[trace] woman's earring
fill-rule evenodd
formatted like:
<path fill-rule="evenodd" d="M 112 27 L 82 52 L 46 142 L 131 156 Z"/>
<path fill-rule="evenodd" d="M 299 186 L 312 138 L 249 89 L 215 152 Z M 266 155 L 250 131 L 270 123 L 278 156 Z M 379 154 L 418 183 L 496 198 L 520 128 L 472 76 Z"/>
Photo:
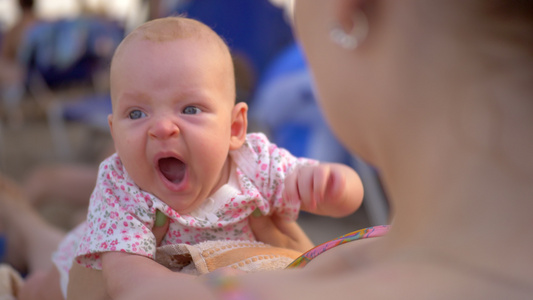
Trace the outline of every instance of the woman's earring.
<path fill-rule="evenodd" d="M 347 50 L 352 50 L 358 47 L 365 39 L 368 33 L 369 28 L 368 24 L 368 20 L 365 13 L 360 10 L 358 10 L 353 19 L 353 25 L 351 31 L 346 33 L 340 24 L 336 24 L 331 30 L 329 35 L 332 41 Z"/>

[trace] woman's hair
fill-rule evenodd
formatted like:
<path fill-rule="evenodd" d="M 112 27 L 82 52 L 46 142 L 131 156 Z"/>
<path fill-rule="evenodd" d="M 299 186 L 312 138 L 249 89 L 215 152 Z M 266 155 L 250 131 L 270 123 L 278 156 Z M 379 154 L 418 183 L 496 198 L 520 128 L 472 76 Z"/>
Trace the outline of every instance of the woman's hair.
<path fill-rule="evenodd" d="M 33 9 L 34 5 L 34 0 L 19 0 L 19 6 L 24 10 L 29 9 Z"/>
<path fill-rule="evenodd" d="M 458 136 L 463 138 L 464 143 L 482 150 L 493 158 L 495 163 L 514 174 L 524 175 L 521 163 L 515 160 L 513 152 L 508 150 L 513 148 L 509 141 L 504 142 L 504 128 L 515 121 L 512 117 L 507 116 L 505 106 L 519 107 L 530 110 L 533 104 L 529 97 L 523 97 L 521 93 L 525 91 L 531 91 L 530 79 L 533 74 L 533 0 L 441 0 L 451 1 L 457 6 L 452 8 L 455 13 L 460 14 L 460 22 L 455 29 L 456 35 L 462 35 L 458 42 L 464 42 L 465 48 L 475 60 L 471 60 L 469 64 L 477 64 L 487 86 L 481 90 L 474 86 L 471 91 L 480 92 L 484 90 L 489 93 L 482 99 L 478 99 L 475 103 L 465 101 L 458 103 L 464 107 L 469 105 L 469 111 L 465 110 L 461 116 L 454 110 L 455 117 L 453 121 Z M 463 121 L 472 117 L 464 112 L 472 112 L 473 108 L 478 113 L 482 112 L 490 123 L 490 132 L 484 137 L 476 133 L 469 132 L 461 125 Z M 510 97 L 507 93 L 504 99 L 497 94 L 502 89 L 515 91 L 516 97 Z"/>
<path fill-rule="evenodd" d="M 423 12 L 428 22 L 447 22 L 446 26 L 452 26 L 454 36 L 460 39 L 463 39 L 465 43 L 485 43 L 489 42 L 506 43 L 517 48 L 530 48 L 533 54 L 533 0 L 437 0 L 433 1 L 423 0 L 418 0 L 418 6 Z"/>
<path fill-rule="evenodd" d="M 500 21 L 521 21 L 525 23 L 533 23 L 533 1 L 529 0 L 476 0 L 477 4 L 481 7 L 480 11 L 488 17 L 495 20 Z"/>
<path fill-rule="evenodd" d="M 473 2 L 472 6 L 468 7 L 470 15 L 480 20 L 479 24 L 483 24 L 481 28 L 489 35 L 504 43 L 511 43 L 522 48 L 527 49 L 533 54 L 533 1 L 529 0 L 467 0 L 464 2 Z"/>
<path fill-rule="evenodd" d="M 513 60 L 516 65 L 524 66 L 533 64 L 533 0 L 437 0 L 433 1 L 419 0 L 418 4 L 423 16 L 429 24 L 434 23 L 438 25 L 434 28 L 440 28 L 446 31 L 458 45 L 469 51 L 469 55 L 477 58 L 479 62 L 488 67 L 493 66 L 505 73 L 513 66 L 509 63 L 509 59 Z"/>

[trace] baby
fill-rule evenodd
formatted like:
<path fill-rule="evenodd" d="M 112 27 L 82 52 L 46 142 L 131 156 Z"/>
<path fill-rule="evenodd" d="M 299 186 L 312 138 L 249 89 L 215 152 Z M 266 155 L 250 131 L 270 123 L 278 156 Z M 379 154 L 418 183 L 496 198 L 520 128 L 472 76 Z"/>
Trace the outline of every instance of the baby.
<path fill-rule="evenodd" d="M 156 248 L 156 240 L 151 230 L 155 224 L 157 210 L 164 213 L 169 220 L 169 229 L 161 245 L 184 243 L 193 244 L 208 240 L 256 240 L 247 221 L 254 211 L 263 215 L 278 214 L 289 220 L 295 220 L 300 209 L 313 213 L 337 217 L 351 214 L 360 206 L 363 194 L 360 179 L 351 168 L 338 164 L 321 164 L 312 160 L 294 157 L 286 151 L 271 144 L 263 134 L 247 134 L 247 104 L 235 102 L 235 86 L 232 62 L 228 47 L 216 33 L 200 22 L 182 17 L 170 17 L 146 22 L 127 36 L 117 49 L 111 65 L 111 94 L 113 111 L 108 120 L 117 153 L 102 162 L 90 203 L 87 221 L 72 231 L 62 243 L 54 257 L 54 262 L 60 271 L 62 288 L 65 295 L 69 271 L 73 261 L 84 266 L 109 272 L 119 272 L 124 270 L 106 270 L 106 256 L 112 254 L 127 265 L 134 264 L 127 272 L 135 272 L 135 261 L 141 258 L 158 266 L 153 260 Z"/>

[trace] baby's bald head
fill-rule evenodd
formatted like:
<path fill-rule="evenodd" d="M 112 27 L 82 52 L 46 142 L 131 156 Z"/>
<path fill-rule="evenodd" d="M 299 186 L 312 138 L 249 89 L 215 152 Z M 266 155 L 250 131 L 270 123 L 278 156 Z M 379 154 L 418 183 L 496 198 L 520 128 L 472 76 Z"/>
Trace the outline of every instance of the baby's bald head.
<path fill-rule="evenodd" d="M 221 58 L 219 62 L 225 72 L 221 79 L 226 81 L 233 94 L 235 93 L 235 81 L 233 64 L 229 48 L 219 35 L 206 25 L 196 20 L 183 17 L 176 16 L 157 19 L 149 21 L 139 26 L 126 36 L 117 48 L 114 54 L 111 64 L 111 76 L 114 76 L 114 66 L 121 57 L 124 51 L 130 46 L 137 47 L 136 42 L 141 41 L 146 41 L 156 43 L 160 43 L 171 42 L 179 40 L 186 40 L 190 39 L 201 43 L 203 50 L 213 51 L 213 55 Z"/>
<path fill-rule="evenodd" d="M 189 38 L 204 39 L 217 45 L 222 49 L 219 50 L 229 53 L 229 49 L 223 40 L 210 28 L 206 25 L 198 21 L 183 17 L 169 17 L 165 18 L 157 19 L 142 24 L 125 37 L 115 52 L 115 56 L 120 54 L 121 48 L 126 47 L 129 42 L 136 39 L 140 39 L 158 42 L 172 41 L 178 39 L 185 39 Z"/>

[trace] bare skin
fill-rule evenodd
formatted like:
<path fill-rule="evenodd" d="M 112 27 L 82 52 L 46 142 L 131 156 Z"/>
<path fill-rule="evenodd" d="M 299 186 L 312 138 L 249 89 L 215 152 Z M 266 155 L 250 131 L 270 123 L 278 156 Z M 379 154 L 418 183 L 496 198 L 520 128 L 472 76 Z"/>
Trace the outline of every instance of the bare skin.
<path fill-rule="evenodd" d="M 8 250 L 7 262 L 18 268 L 26 269 L 29 275 L 18 297 L 22 299 L 52 299 L 63 299 L 59 287 L 59 274 L 52 264 L 51 257 L 64 235 L 64 232 L 48 224 L 32 207 L 22 189 L 14 182 L 2 176 L 0 180 L 0 218 L 4 228 L 7 228 Z M 36 292 L 44 290 L 48 291 L 42 294 Z"/>

